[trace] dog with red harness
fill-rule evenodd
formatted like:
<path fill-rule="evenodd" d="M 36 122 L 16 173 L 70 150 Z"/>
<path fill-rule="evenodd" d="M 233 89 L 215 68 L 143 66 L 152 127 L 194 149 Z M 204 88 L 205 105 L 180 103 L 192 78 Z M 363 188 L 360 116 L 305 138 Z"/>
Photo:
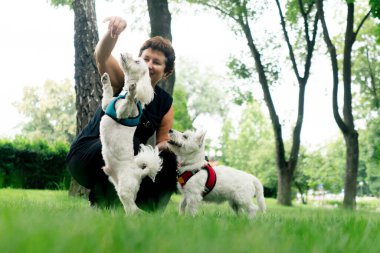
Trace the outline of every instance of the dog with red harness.
<path fill-rule="evenodd" d="M 169 135 L 170 139 L 167 143 L 169 149 L 177 156 L 178 162 L 177 176 L 178 182 L 178 188 L 183 196 L 179 206 L 179 211 L 181 214 L 188 213 L 194 216 L 196 214 L 199 204 L 203 201 L 220 203 L 228 201 L 231 207 L 237 214 L 241 213 L 245 213 L 251 218 L 255 217 L 257 210 L 265 212 L 266 206 L 263 191 L 263 185 L 257 178 L 250 174 L 240 170 L 225 166 L 219 166 L 211 167 L 206 160 L 204 147 L 205 131 L 192 131 L 188 130 L 183 133 L 175 130 L 170 130 Z M 256 196 L 258 207 L 253 202 L 254 196 Z"/>

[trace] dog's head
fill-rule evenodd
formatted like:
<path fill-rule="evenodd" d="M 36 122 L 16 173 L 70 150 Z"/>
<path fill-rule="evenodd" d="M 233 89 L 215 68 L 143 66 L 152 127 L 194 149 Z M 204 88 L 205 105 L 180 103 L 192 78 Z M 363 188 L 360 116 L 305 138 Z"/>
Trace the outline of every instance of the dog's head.
<path fill-rule="evenodd" d="M 126 83 L 136 83 L 136 98 L 140 101 L 143 106 L 149 103 L 153 100 L 154 96 L 154 90 L 152 86 L 148 67 L 146 63 L 142 58 L 134 59 L 131 54 L 125 53 L 120 55 L 120 64 L 125 75 L 125 79 Z"/>
<path fill-rule="evenodd" d="M 144 60 L 140 58 L 136 59 L 134 59 L 132 55 L 128 53 L 125 53 L 120 55 L 120 61 L 122 69 L 127 77 L 131 80 L 139 80 L 147 71 L 148 73 L 148 67 Z"/>
<path fill-rule="evenodd" d="M 187 130 L 183 133 L 175 130 L 169 130 L 169 136 L 170 140 L 167 143 L 169 149 L 178 156 L 183 157 L 190 156 L 194 156 L 200 153 L 204 153 L 204 142 L 206 131 L 195 131 Z"/>

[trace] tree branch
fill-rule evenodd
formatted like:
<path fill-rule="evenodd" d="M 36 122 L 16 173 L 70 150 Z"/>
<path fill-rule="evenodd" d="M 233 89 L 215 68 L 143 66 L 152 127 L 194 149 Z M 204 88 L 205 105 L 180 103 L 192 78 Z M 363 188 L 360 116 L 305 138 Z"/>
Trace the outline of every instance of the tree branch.
<path fill-rule="evenodd" d="M 376 84 L 374 71 L 371 65 L 371 61 L 370 60 L 368 47 L 366 45 L 365 49 L 366 53 L 366 59 L 368 67 L 370 80 L 371 86 L 369 89 L 370 89 L 370 94 L 371 92 L 374 98 L 374 102 L 376 109 L 379 109 L 380 105 L 380 101 L 377 92 Z"/>
<path fill-rule="evenodd" d="M 334 45 L 331 40 L 326 22 L 324 14 L 323 5 L 323 0 L 316 0 L 317 5 L 317 9 L 318 15 L 322 25 L 323 33 L 325 42 L 329 51 L 332 65 L 333 79 L 333 110 L 334 118 L 338 126 L 344 134 L 345 133 L 349 130 L 348 129 L 345 123 L 342 119 L 339 113 L 338 100 L 337 102 L 338 92 L 338 88 L 339 80 L 338 73 L 339 73 L 336 49 Z"/>
<path fill-rule="evenodd" d="M 298 81 L 299 81 L 302 79 L 299 73 L 299 72 L 296 61 L 292 45 L 291 45 L 286 27 L 285 20 L 283 14 L 282 9 L 280 5 L 279 0 L 276 0 L 276 5 L 277 5 L 280 17 L 281 23 L 282 28 L 284 35 L 288 48 L 290 57 L 294 71 Z"/>
<path fill-rule="evenodd" d="M 204 3 L 202 4 L 208 7 L 216 10 L 220 12 L 222 15 L 227 16 L 231 18 L 236 22 L 239 23 L 239 20 L 230 13 L 229 13 L 225 11 L 221 8 L 218 6 L 212 4 Z"/>
<path fill-rule="evenodd" d="M 353 39 L 355 42 L 358 33 L 365 22 L 369 17 L 372 11 L 371 9 L 363 18 L 359 24 L 359 25 L 354 33 L 354 37 Z"/>

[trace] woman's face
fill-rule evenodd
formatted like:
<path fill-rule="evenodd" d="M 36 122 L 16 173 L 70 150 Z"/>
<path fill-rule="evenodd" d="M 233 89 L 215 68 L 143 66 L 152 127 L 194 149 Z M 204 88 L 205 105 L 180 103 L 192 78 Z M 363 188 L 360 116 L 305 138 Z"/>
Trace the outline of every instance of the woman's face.
<path fill-rule="evenodd" d="M 142 52 L 141 57 L 145 61 L 148 66 L 152 85 L 155 86 L 159 80 L 161 80 L 164 76 L 165 75 L 164 71 L 166 66 L 165 61 L 166 63 L 166 58 L 163 52 L 156 50 L 151 49 L 153 48 L 147 48 Z"/>

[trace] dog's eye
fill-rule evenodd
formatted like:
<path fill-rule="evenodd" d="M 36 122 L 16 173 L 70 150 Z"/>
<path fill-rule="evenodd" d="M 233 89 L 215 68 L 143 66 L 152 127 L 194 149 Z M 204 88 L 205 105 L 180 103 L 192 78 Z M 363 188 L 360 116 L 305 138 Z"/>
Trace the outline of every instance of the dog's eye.
<path fill-rule="evenodd" d="M 185 135 L 182 137 L 186 140 L 189 138 L 187 137 L 189 136 Z"/>
<path fill-rule="evenodd" d="M 138 64 L 141 62 L 139 60 L 135 60 L 135 63 Z"/>

